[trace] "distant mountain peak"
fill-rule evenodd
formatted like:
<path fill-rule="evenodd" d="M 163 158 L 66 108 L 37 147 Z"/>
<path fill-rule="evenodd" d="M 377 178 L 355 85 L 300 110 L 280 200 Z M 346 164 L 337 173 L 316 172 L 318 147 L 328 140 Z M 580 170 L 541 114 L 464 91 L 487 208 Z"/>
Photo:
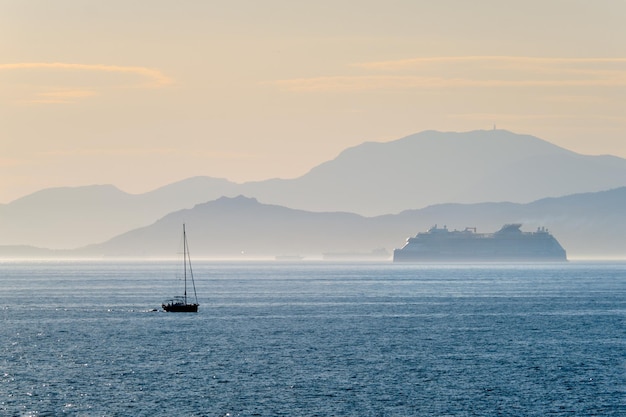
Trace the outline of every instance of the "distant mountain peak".
<path fill-rule="evenodd" d="M 250 197 L 245 196 L 240 194 L 234 197 L 223 196 L 215 200 L 204 203 L 201 205 L 206 205 L 229 206 L 238 207 L 258 205 L 260 204 L 256 198 Z"/>
<path fill-rule="evenodd" d="M 15 200 L 11 204 L 17 205 L 26 204 L 40 200 L 48 199 L 52 195 L 55 200 L 71 198 L 93 198 L 93 196 L 102 196 L 109 198 L 115 195 L 129 195 L 112 184 L 96 184 L 94 185 L 73 186 L 55 187 L 43 189 Z"/>

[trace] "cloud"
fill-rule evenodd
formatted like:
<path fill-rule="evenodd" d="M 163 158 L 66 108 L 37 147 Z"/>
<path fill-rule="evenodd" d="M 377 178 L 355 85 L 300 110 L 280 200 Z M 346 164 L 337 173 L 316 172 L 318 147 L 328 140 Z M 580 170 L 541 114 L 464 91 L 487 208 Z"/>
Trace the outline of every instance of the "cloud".
<path fill-rule="evenodd" d="M 21 166 L 26 164 L 27 161 L 23 159 L 13 158 L 0 157 L 0 169 L 7 168 L 12 168 Z"/>
<path fill-rule="evenodd" d="M 594 120 L 600 123 L 609 123 L 623 125 L 625 121 L 623 117 L 607 115 L 608 114 L 590 114 L 564 113 L 560 114 L 532 113 L 521 114 L 515 113 L 459 113 L 455 114 L 449 114 L 448 117 L 455 119 L 471 121 L 496 121 L 509 124 L 514 123 L 532 121 L 550 120 L 571 121 L 580 120 L 583 118 L 587 120 Z"/>
<path fill-rule="evenodd" d="M 64 63 L 57 62 L 55 63 L 24 63 L 0 64 L 0 70 L 42 69 L 49 69 L 72 70 L 87 71 L 104 72 L 125 73 L 138 75 L 145 78 L 151 82 L 144 86 L 160 87 L 173 83 L 173 81 L 158 70 L 144 67 L 107 65 L 93 64 L 86 64 Z"/>
<path fill-rule="evenodd" d="M 216 159 L 220 160 L 229 159 L 258 159 L 258 155 L 247 152 L 232 152 L 224 151 L 220 152 L 211 150 L 195 149 L 184 149 L 168 147 L 133 147 L 116 148 L 100 148 L 58 149 L 46 151 L 40 151 L 39 154 L 47 158 L 51 156 L 56 158 L 75 157 L 125 157 L 140 158 L 150 156 L 156 156 L 179 157 L 189 159 L 198 159 L 202 160 L 211 159 Z"/>
<path fill-rule="evenodd" d="M 574 114 L 528 114 L 506 113 L 460 113 L 456 114 L 449 114 L 448 117 L 452 118 L 472 121 L 476 120 L 480 121 L 485 120 L 496 120 L 509 122 L 522 121 L 552 119 L 571 119 L 580 117 L 580 115 Z"/>
<path fill-rule="evenodd" d="M 173 80 L 157 70 L 145 67 L 90 64 L 84 64 L 53 62 L 54 63 L 38 62 L 32 62 L 30 63 L 18 63 L 0 64 L 0 71 L 50 70 L 65 71 L 76 71 L 101 73 L 105 74 L 110 73 L 134 75 L 139 77 L 142 81 L 131 85 L 132 88 L 160 88 L 172 84 Z M 94 88 L 81 90 L 59 87 L 49 91 L 38 93 L 36 98 L 28 100 L 29 103 L 70 103 L 80 99 L 97 95 L 97 86 L 92 87 Z"/>
<path fill-rule="evenodd" d="M 72 103 L 79 99 L 90 97 L 97 95 L 97 92 L 93 90 L 57 90 L 37 94 L 37 97 L 28 101 L 29 103 L 50 104 L 59 104 Z"/>
<path fill-rule="evenodd" d="M 626 58 L 547 58 L 500 56 L 466 56 L 464 57 L 426 57 L 392 61 L 384 61 L 354 64 L 353 68 L 368 73 L 343 76 L 332 76 L 275 80 L 273 84 L 289 91 L 300 92 L 348 92 L 382 90 L 444 88 L 503 87 L 626 87 Z"/>
<path fill-rule="evenodd" d="M 431 64 L 446 64 L 481 63 L 485 65 L 501 65 L 505 64 L 510 65 L 531 65 L 535 66 L 540 65 L 544 67 L 548 66 L 582 64 L 626 64 L 626 58 L 569 58 L 547 57 L 505 56 L 451 56 L 449 57 L 422 57 L 400 60 L 370 62 L 354 64 L 354 66 L 359 67 L 383 70 L 398 70 L 410 68 L 421 67 Z"/>

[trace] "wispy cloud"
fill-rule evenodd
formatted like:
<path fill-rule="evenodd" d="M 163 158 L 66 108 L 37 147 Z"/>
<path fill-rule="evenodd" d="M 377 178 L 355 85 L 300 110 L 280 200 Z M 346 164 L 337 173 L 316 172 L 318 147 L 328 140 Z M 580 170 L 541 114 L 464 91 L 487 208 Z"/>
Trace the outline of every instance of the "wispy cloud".
<path fill-rule="evenodd" d="M 39 62 L 40 63 L 22 63 L 0 64 L 0 70 L 40 69 L 50 69 L 71 70 L 86 71 L 133 74 L 141 76 L 151 82 L 143 85 L 147 87 L 161 87 L 172 83 L 173 81 L 158 70 L 145 67 L 90 64 L 63 63 L 59 62 L 53 63 Z"/>
<path fill-rule="evenodd" d="M 39 93 L 36 98 L 29 100 L 30 103 L 51 104 L 59 104 L 70 103 L 74 102 L 78 99 L 81 99 L 89 97 L 96 96 L 97 92 L 93 90 L 55 90 L 53 91 Z"/>
<path fill-rule="evenodd" d="M 619 124 L 623 126 L 625 121 L 623 117 L 607 115 L 608 114 L 587 114 L 583 115 L 576 113 L 555 114 L 537 113 L 459 113 L 457 114 L 449 114 L 448 117 L 461 120 L 477 121 L 482 122 L 497 121 L 500 123 L 504 122 L 508 124 L 520 122 L 548 120 L 572 121 L 581 119 L 594 120 L 603 123 L 607 122 L 612 123 Z"/>
<path fill-rule="evenodd" d="M 626 87 L 626 58 L 547 58 L 500 56 L 465 56 L 463 57 L 426 57 L 392 61 L 369 62 L 352 65 L 361 73 L 352 75 L 286 79 L 274 81 L 273 84 L 289 91 L 304 92 L 340 92 L 405 89 L 484 87 Z"/>
<path fill-rule="evenodd" d="M 414 89 L 468 87 L 582 87 L 588 86 L 605 87 L 621 87 L 626 86 L 626 76 L 615 79 L 533 79 L 502 80 L 496 79 L 482 79 L 460 78 L 399 76 L 339 76 L 335 77 L 325 77 L 278 80 L 273 83 L 290 91 L 313 92 L 330 92 L 335 91 L 342 92 L 387 89 Z"/>
<path fill-rule="evenodd" d="M 192 149 L 184 149 L 168 147 L 151 147 L 147 148 L 141 147 L 126 147 L 122 148 L 100 148 L 58 149 L 39 152 L 39 154 L 48 157 L 52 156 L 57 157 L 73 157 L 77 156 L 82 157 L 128 157 L 139 158 L 151 155 L 156 156 L 179 157 L 189 159 L 199 159 L 203 160 L 210 159 L 258 159 L 259 155 L 248 152 L 234 152 Z"/>
<path fill-rule="evenodd" d="M 48 71 L 52 70 L 70 72 L 72 71 L 108 74 L 125 74 L 139 77 L 140 81 L 135 81 L 129 85 L 133 88 L 160 88 L 172 84 L 173 80 L 158 70 L 145 67 L 92 64 L 62 63 L 64 62 L 24 62 L 22 63 L 14 63 L 0 64 L 0 71 L 30 71 L 35 70 Z M 35 98 L 28 99 L 27 102 L 32 103 L 66 103 L 75 102 L 76 100 L 97 95 L 98 86 L 94 85 L 89 89 L 74 89 L 62 86 L 58 86 L 50 91 L 38 93 Z M 36 79 L 32 79 L 32 85 L 39 85 Z M 72 80 L 68 80 L 69 85 Z M 124 86 L 128 88 L 129 84 Z M 30 84 L 27 80 L 26 84 Z"/>
<path fill-rule="evenodd" d="M 444 56 L 440 57 L 420 57 L 401 60 L 379 61 L 353 64 L 354 66 L 366 68 L 389 70 L 399 70 L 403 69 L 421 67 L 428 64 L 439 64 L 480 63 L 486 65 L 503 65 L 501 64 L 516 65 L 522 64 L 527 65 L 531 64 L 536 66 L 540 65 L 544 67 L 548 66 L 580 64 L 609 64 L 613 63 L 626 64 L 626 58 L 570 58 L 548 57 L 506 56 Z"/>
<path fill-rule="evenodd" d="M 23 159 L 15 158 L 4 158 L 0 157 L 0 169 L 8 168 L 12 168 L 24 165 L 28 162 L 27 161 Z"/>

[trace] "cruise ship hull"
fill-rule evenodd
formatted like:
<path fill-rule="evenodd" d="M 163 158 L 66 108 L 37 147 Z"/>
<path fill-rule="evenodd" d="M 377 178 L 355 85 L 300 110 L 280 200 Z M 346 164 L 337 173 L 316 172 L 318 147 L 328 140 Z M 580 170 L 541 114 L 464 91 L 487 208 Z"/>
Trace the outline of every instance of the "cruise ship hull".
<path fill-rule="evenodd" d="M 540 229 L 536 232 L 521 232 L 519 223 L 505 226 L 499 231 L 491 234 L 476 233 L 474 229 L 467 229 L 463 231 L 449 231 L 445 228 L 439 228 L 435 227 L 424 233 L 419 233 L 414 237 L 408 239 L 406 244 L 403 248 L 394 250 L 393 262 L 542 262 L 563 262 L 567 260 L 566 252 L 556 239 L 544 229 Z"/>

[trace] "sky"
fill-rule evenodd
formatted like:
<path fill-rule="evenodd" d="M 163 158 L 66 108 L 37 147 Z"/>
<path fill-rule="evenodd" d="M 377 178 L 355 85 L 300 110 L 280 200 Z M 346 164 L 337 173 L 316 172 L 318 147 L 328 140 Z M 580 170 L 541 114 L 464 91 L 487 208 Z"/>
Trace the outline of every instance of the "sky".
<path fill-rule="evenodd" d="M 626 0 L 473 0 L 403 1 L 342 0 L 305 2 L 289 0 L 177 0 L 0 0 L 0 205 L 48 187 L 112 184 L 129 193 L 141 193 L 193 176 L 212 176 L 238 182 L 298 177 L 348 148 L 368 141 L 385 142 L 426 130 L 465 131 L 497 128 L 535 136 L 575 152 L 592 155 L 607 154 L 626 157 Z"/>

